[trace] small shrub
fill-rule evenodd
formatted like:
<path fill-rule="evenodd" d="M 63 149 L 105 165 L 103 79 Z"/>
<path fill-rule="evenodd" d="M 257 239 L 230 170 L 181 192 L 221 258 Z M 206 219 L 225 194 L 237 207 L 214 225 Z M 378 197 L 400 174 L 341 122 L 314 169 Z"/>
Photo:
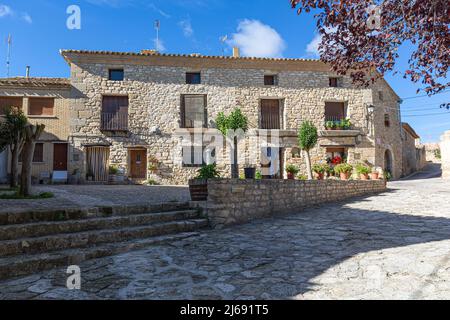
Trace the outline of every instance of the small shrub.
<path fill-rule="evenodd" d="M 308 180 L 308 177 L 307 176 L 303 174 L 299 174 L 298 176 L 297 174 L 297 179 L 300 180 Z"/>
<path fill-rule="evenodd" d="M 392 175 L 389 171 L 385 171 L 384 174 L 384 178 L 386 181 L 390 181 L 392 179 Z"/>
<path fill-rule="evenodd" d="M 345 173 L 351 173 L 353 170 L 353 166 L 347 163 L 341 163 L 343 164 L 339 164 L 334 167 L 334 171 L 336 174 Z"/>
<path fill-rule="evenodd" d="M 152 179 L 149 179 L 146 181 L 146 185 L 159 185 L 159 184 L 156 180 Z"/>
<path fill-rule="evenodd" d="M 441 160 L 441 152 L 440 148 L 434 150 L 434 155 L 437 159 Z"/>
<path fill-rule="evenodd" d="M 262 174 L 259 170 L 257 172 L 256 170 L 255 176 L 256 181 L 257 180 L 261 180 L 262 178 Z"/>
<path fill-rule="evenodd" d="M 372 172 L 371 168 L 369 168 L 369 167 L 362 164 L 358 164 L 356 167 L 356 172 L 359 174 L 366 175 Z"/>
<path fill-rule="evenodd" d="M 325 123 L 325 127 L 330 129 L 334 129 L 335 128 L 335 124 L 334 121 L 326 121 Z"/>
<path fill-rule="evenodd" d="M 208 164 L 210 165 L 205 165 L 200 168 L 197 172 L 197 176 L 196 179 L 207 179 L 220 178 L 220 175 L 216 167 L 216 164 Z"/>
<path fill-rule="evenodd" d="M 118 174 L 119 170 L 118 166 L 116 165 L 113 165 L 109 166 L 109 174 L 114 175 Z"/>
<path fill-rule="evenodd" d="M 286 167 L 286 172 L 290 173 L 294 175 L 298 174 L 299 170 L 300 169 L 296 166 L 292 164 L 288 164 Z"/>
<path fill-rule="evenodd" d="M 324 165 L 320 164 L 314 164 L 312 167 L 312 171 L 318 174 L 324 174 L 326 171 L 326 167 L 325 169 Z"/>

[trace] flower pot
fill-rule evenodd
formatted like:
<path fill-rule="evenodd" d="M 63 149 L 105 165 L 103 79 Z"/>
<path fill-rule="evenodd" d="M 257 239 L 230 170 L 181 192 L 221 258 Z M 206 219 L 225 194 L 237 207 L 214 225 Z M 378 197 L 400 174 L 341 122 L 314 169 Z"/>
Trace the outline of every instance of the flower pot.
<path fill-rule="evenodd" d="M 255 179 L 256 173 L 256 168 L 250 167 L 246 168 L 244 168 L 245 179 Z"/>
<path fill-rule="evenodd" d="M 350 173 L 346 172 L 346 173 L 341 172 L 340 175 L 340 179 L 343 180 L 348 180 L 350 176 Z"/>
<path fill-rule="evenodd" d="M 368 174 L 360 174 L 360 179 L 363 180 L 368 180 L 369 178 Z"/>
<path fill-rule="evenodd" d="M 203 179 L 191 179 L 193 180 L 189 180 L 189 189 L 192 202 L 193 201 L 206 201 L 208 197 L 208 189 L 207 180 Z"/>
<path fill-rule="evenodd" d="M 379 173 L 370 173 L 370 179 L 373 180 L 378 180 L 379 178 Z"/>
<path fill-rule="evenodd" d="M 295 178 L 294 173 L 290 172 L 287 172 L 287 178 L 290 180 L 294 180 Z"/>
<path fill-rule="evenodd" d="M 314 176 L 316 180 L 323 180 L 324 176 L 324 174 L 322 173 L 318 173 L 314 172 Z"/>

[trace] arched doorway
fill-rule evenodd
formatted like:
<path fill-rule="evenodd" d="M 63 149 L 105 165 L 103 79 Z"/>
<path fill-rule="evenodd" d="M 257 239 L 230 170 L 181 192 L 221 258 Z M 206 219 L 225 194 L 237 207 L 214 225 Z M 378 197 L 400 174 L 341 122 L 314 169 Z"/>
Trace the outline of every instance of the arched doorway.
<path fill-rule="evenodd" d="M 386 150 L 385 152 L 384 159 L 384 171 L 389 173 L 392 177 L 393 172 L 392 163 L 393 163 L 392 158 L 392 154 L 390 150 Z"/>

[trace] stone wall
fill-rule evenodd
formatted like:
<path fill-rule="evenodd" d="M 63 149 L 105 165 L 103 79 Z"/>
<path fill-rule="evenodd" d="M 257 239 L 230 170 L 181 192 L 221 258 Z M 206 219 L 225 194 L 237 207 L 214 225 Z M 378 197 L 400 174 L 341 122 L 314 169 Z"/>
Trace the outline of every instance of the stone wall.
<path fill-rule="evenodd" d="M 440 145 L 442 162 L 442 177 L 446 179 L 450 179 L 450 131 L 446 131 L 442 136 Z"/>
<path fill-rule="evenodd" d="M 384 180 L 365 181 L 359 180 L 344 181 L 336 180 L 313 181 L 291 180 L 248 180 L 228 179 L 208 180 L 208 199 L 204 208 L 212 226 L 218 228 L 228 225 L 244 223 L 255 219 L 297 212 L 309 206 L 347 199 L 353 197 L 386 191 L 386 185 Z"/>
<path fill-rule="evenodd" d="M 261 99 L 276 99 L 282 102 L 282 130 L 290 130 L 293 134 L 282 141 L 283 164 L 294 163 L 299 165 L 302 172 L 306 173 L 303 156 L 292 157 L 292 148 L 297 147 L 296 130 L 303 121 L 310 120 L 320 129 L 324 129 L 325 102 L 344 102 L 354 129 L 360 133 L 351 138 L 321 138 L 317 147 L 311 151 L 312 163 L 326 161 L 326 147 L 346 147 L 348 154 L 348 161 L 352 163 L 367 162 L 375 166 L 384 167 L 385 150 L 392 152 L 394 177 L 398 178 L 401 174 L 401 147 L 397 96 L 383 80 L 373 88 L 355 88 L 348 77 L 342 78 L 342 88 L 329 88 L 329 77 L 335 75 L 315 61 L 288 62 L 284 61 L 242 60 L 230 61 L 215 59 L 185 57 L 180 64 L 176 57 L 137 57 L 106 55 L 69 55 L 71 60 L 71 81 L 73 88 L 73 100 L 71 106 L 71 139 L 78 162 L 74 163 L 83 173 L 85 168 L 84 146 L 98 144 L 110 146 L 110 163 L 125 167 L 129 166 L 129 148 L 137 146 L 147 149 L 148 157 L 156 157 L 161 164 L 154 178 L 162 183 L 177 184 L 186 184 L 188 179 L 194 177 L 197 168 L 184 168 L 179 161 L 182 157 L 179 137 L 174 134 L 180 127 L 180 97 L 184 94 L 202 94 L 207 96 L 207 120 L 209 129 L 214 128 L 214 120 L 221 111 L 227 113 L 239 106 L 248 119 L 252 129 L 259 128 Z M 127 95 L 129 99 L 129 132 L 125 135 L 107 135 L 100 131 L 102 95 Z M 109 68 L 124 68 L 125 81 L 108 81 Z M 192 71 L 201 72 L 201 85 L 186 85 L 185 74 Z M 239 155 L 254 151 L 259 158 L 260 147 L 247 142 L 241 144 Z M 264 86 L 264 74 L 277 74 L 278 86 Z M 217 164 L 224 175 L 229 176 L 229 165 L 225 161 Z M 383 119 L 386 112 L 390 114 L 392 126 L 386 130 Z M 376 107 L 374 115 L 371 119 L 367 113 L 367 106 L 372 104 Z M 383 92 L 383 101 L 379 100 L 378 90 Z M 229 153 L 226 149 L 223 153 L 226 161 Z M 257 157 L 257 163 L 251 163 L 259 168 L 260 164 Z"/>

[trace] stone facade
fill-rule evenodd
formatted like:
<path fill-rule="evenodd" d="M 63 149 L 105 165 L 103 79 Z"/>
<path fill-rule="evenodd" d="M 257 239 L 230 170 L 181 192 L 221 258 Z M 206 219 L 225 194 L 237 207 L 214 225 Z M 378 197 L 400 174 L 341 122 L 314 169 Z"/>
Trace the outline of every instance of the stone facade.
<path fill-rule="evenodd" d="M 426 156 L 425 147 L 420 144 L 420 138 L 410 125 L 407 123 L 402 123 L 402 146 L 403 162 L 402 160 L 403 168 L 403 176 L 407 176 L 415 172 L 421 170 L 425 166 L 426 162 Z"/>
<path fill-rule="evenodd" d="M 22 99 L 22 103 L 21 108 L 31 124 L 45 124 L 45 130 L 37 142 L 43 144 L 42 157 L 41 161 L 32 163 L 32 173 L 33 181 L 36 182 L 43 177 L 51 177 L 54 167 L 54 144 L 68 144 L 68 139 L 70 132 L 69 122 L 70 114 L 70 85 L 68 79 L 52 78 L 12 78 L 8 79 L 0 79 L 0 98 L 13 97 Z M 32 114 L 30 99 L 50 98 L 54 99 L 53 112 L 45 115 L 40 115 Z M 7 172 L 10 173 L 10 163 L 4 163 L 7 167 Z M 19 170 L 21 170 L 21 164 L 19 161 Z M 9 154 L 4 158 L 10 158 Z M 71 164 L 67 164 L 69 170 Z"/>
<path fill-rule="evenodd" d="M 446 131 L 442 136 L 440 145 L 442 162 L 442 174 L 443 178 L 448 179 L 450 179 L 450 131 Z"/>
<path fill-rule="evenodd" d="M 321 131 L 321 137 L 317 147 L 311 153 L 313 163 L 327 160 L 327 148 L 344 148 L 350 163 L 364 162 L 391 170 L 395 179 L 402 175 L 401 131 L 399 115 L 399 98 L 383 79 L 371 88 L 354 88 L 349 78 L 343 77 L 339 88 L 329 87 L 329 78 L 335 76 L 325 64 L 315 60 L 234 58 L 153 54 L 133 54 L 74 51 L 63 51 L 62 54 L 71 66 L 72 102 L 71 106 L 70 139 L 76 159 L 71 159 L 73 165 L 85 173 L 86 169 L 85 151 L 87 146 L 98 145 L 109 147 L 109 162 L 130 170 L 130 150 L 137 148 L 147 151 L 147 159 L 156 158 L 158 162 L 158 170 L 152 175 L 149 171 L 146 178 L 154 178 L 162 183 L 185 184 L 189 178 L 193 177 L 198 168 L 186 168 L 181 165 L 182 153 L 178 132 L 181 126 L 181 96 L 187 94 L 206 95 L 207 128 L 202 131 L 207 135 L 214 133 L 214 120 L 221 111 L 227 113 L 239 106 L 249 120 L 250 126 L 249 138 L 240 143 L 239 154 L 243 157 L 251 153 L 257 158 L 252 165 L 260 168 L 261 144 L 250 138 L 258 136 L 261 120 L 261 99 L 280 100 L 281 112 L 280 118 L 281 130 L 275 133 L 281 137 L 281 164 L 296 163 L 305 172 L 303 155 L 297 151 L 297 129 L 304 120 L 311 120 Z M 106 95 L 128 96 L 128 132 L 121 134 L 111 134 L 100 131 L 102 99 Z M 341 102 L 345 104 L 347 117 L 351 119 L 353 131 L 325 132 L 324 127 L 326 102 Z M 110 69 L 124 69 L 124 81 L 109 81 L 108 74 Z M 186 72 L 201 72 L 201 84 L 186 84 Z M 225 159 L 217 164 L 225 176 L 229 175 L 228 154 L 226 150 L 221 153 Z M 264 75 L 277 75 L 277 85 L 271 86 L 264 85 Z M 374 105 L 374 114 L 368 114 L 368 105 Z M 389 128 L 384 125 L 386 114 L 390 120 Z M 388 152 L 389 161 L 384 160 Z"/>
<path fill-rule="evenodd" d="M 424 144 L 426 155 L 426 161 L 429 161 L 435 163 L 441 163 L 441 158 L 438 156 L 440 152 L 440 147 L 439 143 L 428 143 Z"/>
<path fill-rule="evenodd" d="M 228 225 L 244 223 L 255 219 L 296 212 L 306 207 L 350 198 L 384 191 L 386 187 L 385 180 L 360 181 L 362 180 L 346 181 L 333 180 L 321 181 L 281 180 L 255 180 L 220 179 L 208 181 L 208 198 L 205 204 L 198 204 L 203 206 L 212 227 L 219 228 Z"/>

